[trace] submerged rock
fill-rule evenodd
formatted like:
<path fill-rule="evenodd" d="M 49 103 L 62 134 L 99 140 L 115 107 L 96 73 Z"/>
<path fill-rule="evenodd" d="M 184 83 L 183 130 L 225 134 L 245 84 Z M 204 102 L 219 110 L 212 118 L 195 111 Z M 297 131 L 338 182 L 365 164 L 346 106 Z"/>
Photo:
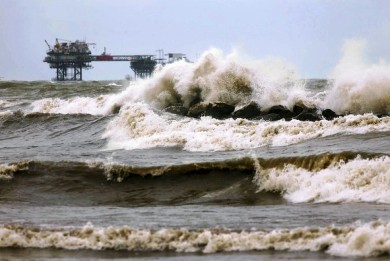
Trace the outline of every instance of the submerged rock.
<path fill-rule="evenodd" d="M 280 114 L 274 113 L 267 113 L 269 114 L 265 114 L 261 116 L 254 118 L 257 120 L 273 121 L 277 121 L 285 118 Z"/>
<path fill-rule="evenodd" d="M 318 121 L 323 119 L 332 120 L 340 116 L 330 109 L 326 109 L 321 112 L 317 107 L 309 107 L 305 105 L 298 104 L 293 107 L 293 111 L 291 111 L 287 108 L 281 105 L 272 106 L 268 111 L 261 111 L 260 107 L 257 103 L 253 102 L 239 108 L 236 108 L 232 105 L 224 103 L 217 103 L 199 102 L 188 109 L 181 105 L 171 106 L 165 109 L 164 111 L 190 117 L 199 118 L 202 116 L 209 116 L 218 119 L 225 119 L 231 117 L 236 119 L 241 118 L 258 120 L 275 121 L 283 119 L 288 120 L 295 119 L 301 121 Z"/>
<path fill-rule="evenodd" d="M 301 104 L 296 104 L 295 106 L 294 104 L 293 111 L 293 115 L 294 117 L 299 115 L 300 114 L 304 112 L 309 113 L 315 113 L 319 110 L 317 108 L 313 107 L 309 107 L 305 105 Z"/>
<path fill-rule="evenodd" d="M 168 107 L 163 110 L 164 112 L 168 112 L 174 114 L 180 115 L 182 116 L 186 116 L 188 113 L 188 108 L 185 107 L 180 105 L 175 105 L 177 106 L 172 106 Z"/>
<path fill-rule="evenodd" d="M 210 107 L 211 107 L 211 105 L 210 103 L 200 102 L 190 107 L 188 111 L 187 116 L 191 117 L 198 118 L 204 115 L 205 115 L 206 110 Z"/>
<path fill-rule="evenodd" d="M 378 118 L 389 117 L 390 115 L 388 114 L 380 114 L 376 115 Z"/>
<path fill-rule="evenodd" d="M 257 117 L 260 116 L 261 112 L 261 110 L 258 104 L 254 102 L 252 102 L 236 110 L 232 113 L 233 118 L 239 118 L 252 119 Z"/>
<path fill-rule="evenodd" d="M 118 114 L 121 108 L 121 105 L 116 104 L 112 107 L 111 112 L 113 114 Z"/>
<path fill-rule="evenodd" d="M 307 112 L 303 111 L 303 112 L 298 115 L 299 116 L 294 117 L 294 119 L 302 121 L 318 121 L 322 119 L 321 115 L 318 114 L 314 112 Z"/>
<path fill-rule="evenodd" d="M 206 116 L 210 116 L 214 118 L 221 119 L 227 118 L 230 117 L 232 112 L 234 111 L 235 107 L 232 105 L 227 104 L 223 103 L 212 103 L 211 106 L 207 107 L 205 113 Z"/>
<path fill-rule="evenodd" d="M 276 106 L 272 106 L 268 111 L 268 114 L 272 114 L 273 113 L 281 115 L 289 113 L 290 113 L 292 112 L 285 107 L 281 105 L 274 105 Z"/>
<path fill-rule="evenodd" d="M 340 116 L 338 115 L 333 111 L 329 109 L 326 109 L 322 111 L 322 116 L 327 120 L 332 120 Z"/>
<path fill-rule="evenodd" d="M 291 120 L 291 118 L 295 115 L 289 109 L 281 105 L 275 105 L 277 106 L 272 106 L 262 117 L 262 119 L 267 120 L 273 121 L 283 119 L 287 120 Z M 274 115 L 278 115 L 278 117 L 276 116 Z"/>
<path fill-rule="evenodd" d="M 217 119 L 222 119 L 226 118 L 231 117 L 231 113 L 234 111 L 235 107 L 231 105 L 224 103 L 209 103 L 201 102 L 199 103 L 194 105 L 190 107 L 188 111 L 187 116 L 191 117 L 198 118 L 202 116 L 210 116 Z"/>

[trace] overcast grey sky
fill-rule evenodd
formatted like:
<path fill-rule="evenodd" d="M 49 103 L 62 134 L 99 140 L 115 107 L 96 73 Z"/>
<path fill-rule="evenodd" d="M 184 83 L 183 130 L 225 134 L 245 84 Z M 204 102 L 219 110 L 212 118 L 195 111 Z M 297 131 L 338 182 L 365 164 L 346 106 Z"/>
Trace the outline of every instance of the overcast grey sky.
<path fill-rule="evenodd" d="M 83 39 L 97 44 L 93 52 L 99 55 L 106 46 L 108 53 L 115 54 L 157 54 L 156 50 L 162 48 L 166 52 L 184 52 L 192 60 L 211 47 L 221 48 L 227 54 L 235 47 L 240 47 L 247 54 L 255 59 L 270 57 L 279 57 L 296 66 L 301 75 L 308 78 L 327 77 L 340 58 L 343 43 L 348 39 L 355 38 L 367 40 L 367 54 L 369 60 L 376 61 L 381 58 L 389 62 L 390 56 L 390 0 L 192 0 L 0 0 L 0 75 L 9 80 L 50 80 L 55 74 L 43 61 L 47 48 L 44 39 L 53 44 L 56 38 L 72 40 Z M 93 63 L 95 68 L 84 73 L 84 79 L 90 80 L 121 79 L 130 72 L 129 63 Z"/>

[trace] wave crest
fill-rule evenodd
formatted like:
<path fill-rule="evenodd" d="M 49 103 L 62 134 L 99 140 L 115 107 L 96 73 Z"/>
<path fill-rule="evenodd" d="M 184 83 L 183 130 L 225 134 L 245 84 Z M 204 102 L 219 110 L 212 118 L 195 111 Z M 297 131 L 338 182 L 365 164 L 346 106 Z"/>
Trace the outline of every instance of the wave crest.
<path fill-rule="evenodd" d="M 7 181 L 11 180 L 14 176 L 14 174 L 20 171 L 23 171 L 28 170 L 28 162 L 22 162 L 20 163 L 1 164 L 0 165 L 0 181 Z"/>
<path fill-rule="evenodd" d="M 390 131 L 390 117 L 379 118 L 373 114 L 357 115 L 349 115 L 330 121 L 323 120 L 314 122 L 304 122 L 295 120 L 271 122 L 265 121 L 252 121 L 241 119 L 233 119 L 219 120 L 204 116 L 200 120 L 191 118 L 180 118 L 165 114 L 160 114 L 152 110 L 146 104 L 137 103 L 123 107 L 117 117 L 112 120 L 107 127 L 103 137 L 108 139 L 107 148 L 112 149 L 141 149 L 155 147 L 164 147 L 177 146 L 189 151 L 221 151 L 251 149 L 269 145 L 274 146 L 282 146 L 299 143 L 310 139 L 338 134 L 361 134 L 374 131 Z"/>
<path fill-rule="evenodd" d="M 282 168 L 264 168 L 258 163 L 256 166 L 256 173 L 254 181 L 258 186 L 258 191 L 272 191 L 282 193 L 286 199 L 294 203 L 311 202 L 369 202 L 390 203 L 390 157 L 384 156 L 379 158 L 369 159 L 358 158 L 348 161 L 341 160 L 332 162 L 328 167 L 319 169 L 307 169 L 291 164 L 287 164 Z"/>
<path fill-rule="evenodd" d="M 367 256 L 390 255 L 390 247 L 388 243 L 390 227 L 388 222 L 375 221 L 370 223 L 342 227 L 298 228 L 289 230 L 257 231 L 234 231 L 226 229 L 206 229 L 192 230 L 181 228 L 167 228 L 156 230 L 139 229 L 127 227 L 95 227 L 89 223 L 80 229 L 64 229 L 30 228 L 17 225 L 0 225 L 0 247 L 48 248 L 105 250 L 109 249 L 133 251 L 169 251 L 214 253 L 219 252 L 272 250 L 283 251 L 325 251 L 330 254 L 338 256 Z"/>

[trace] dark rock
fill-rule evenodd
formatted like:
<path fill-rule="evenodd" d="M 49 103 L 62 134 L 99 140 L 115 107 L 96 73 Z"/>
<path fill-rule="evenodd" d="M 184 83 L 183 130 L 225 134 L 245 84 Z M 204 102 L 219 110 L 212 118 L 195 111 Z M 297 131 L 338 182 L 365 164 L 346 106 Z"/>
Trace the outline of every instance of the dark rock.
<path fill-rule="evenodd" d="M 189 107 L 191 107 L 197 104 L 202 102 L 201 98 L 200 97 L 200 93 L 190 102 Z"/>
<path fill-rule="evenodd" d="M 115 104 L 112 109 L 111 112 L 114 114 L 118 114 L 121 108 L 121 105 Z"/>
<path fill-rule="evenodd" d="M 338 117 L 340 115 L 338 115 L 333 111 L 329 109 L 326 109 L 322 111 L 322 116 L 327 120 L 332 120 Z"/>
<path fill-rule="evenodd" d="M 188 114 L 188 110 L 187 108 L 183 106 L 178 105 L 176 106 L 171 106 L 164 109 L 163 111 L 179 115 L 186 116 Z"/>
<path fill-rule="evenodd" d="M 293 111 L 293 115 L 294 117 L 297 116 L 303 112 L 310 113 L 317 113 L 317 111 L 318 109 L 314 107 L 307 107 L 306 105 L 300 104 L 296 104 L 295 106 L 294 104 Z"/>
<path fill-rule="evenodd" d="M 235 107 L 231 105 L 223 103 L 212 103 L 211 106 L 207 107 L 205 112 L 205 116 L 210 116 L 217 119 L 223 119 L 231 116 L 231 114 L 234 110 Z"/>
<path fill-rule="evenodd" d="M 300 105 L 294 105 L 293 109 L 293 113 L 295 117 L 296 116 L 303 112 L 304 111 L 304 107 Z"/>
<path fill-rule="evenodd" d="M 290 110 L 285 107 L 281 105 L 277 105 L 272 107 L 268 110 L 267 114 L 276 114 L 280 115 L 280 119 L 292 120 L 290 119 L 295 115 Z M 274 118 L 274 116 L 270 116 L 270 118 Z"/>
<path fill-rule="evenodd" d="M 281 114 L 273 113 L 269 113 L 264 115 L 263 115 L 259 117 L 256 117 L 257 120 L 261 120 L 260 119 L 267 121 L 276 121 L 280 120 L 284 118 Z"/>
<path fill-rule="evenodd" d="M 268 111 L 268 114 L 272 114 L 273 113 L 282 115 L 287 114 L 292 112 L 285 107 L 281 105 L 274 105 L 276 106 L 272 106 Z"/>
<path fill-rule="evenodd" d="M 200 102 L 190 107 L 188 111 L 187 116 L 197 118 L 202 117 L 200 116 L 205 115 L 206 110 L 212 106 L 210 103 Z"/>
<path fill-rule="evenodd" d="M 322 119 L 322 117 L 316 113 L 310 112 L 302 112 L 302 113 L 295 117 L 294 118 L 294 119 L 302 121 L 318 121 Z"/>
<path fill-rule="evenodd" d="M 380 114 L 376 115 L 378 118 L 388 117 L 390 115 L 388 114 Z"/>
<path fill-rule="evenodd" d="M 256 117 L 260 116 L 261 110 L 259 106 L 254 102 L 252 102 L 244 106 L 233 112 L 233 117 L 235 118 L 239 118 L 252 119 Z"/>

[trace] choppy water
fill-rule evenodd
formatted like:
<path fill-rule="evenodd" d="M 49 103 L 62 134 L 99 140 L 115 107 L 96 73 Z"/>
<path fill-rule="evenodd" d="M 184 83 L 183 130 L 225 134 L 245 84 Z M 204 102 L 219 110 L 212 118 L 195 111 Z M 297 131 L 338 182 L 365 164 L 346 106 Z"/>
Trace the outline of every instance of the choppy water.
<path fill-rule="evenodd" d="M 345 260 L 363 256 L 367 260 L 387 260 L 390 253 L 390 127 L 390 78 L 364 77 L 348 82 L 349 91 L 335 98 L 344 87 L 342 80 L 315 80 L 303 82 L 284 76 L 265 78 L 251 67 L 241 67 L 227 59 L 207 54 L 200 62 L 193 64 L 178 63 L 166 67 L 149 80 L 132 83 L 124 82 L 0 82 L 0 257 L 4 259 L 108 259 L 117 258 L 187 260 Z M 314 122 L 231 119 L 219 120 L 208 117 L 196 119 L 163 112 L 163 107 L 179 103 L 188 105 L 196 99 L 226 102 L 237 106 L 251 100 L 256 102 L 263 108 L 281 104 L 290 108 L 296 103 L 313 104 L 320 109 L 329 108 L 344 115 L 331 121 L 323 120 Z M 377 86 L 375 95 L 359 103 L 366 92 L 372 91 L 372 85 Z"/>

